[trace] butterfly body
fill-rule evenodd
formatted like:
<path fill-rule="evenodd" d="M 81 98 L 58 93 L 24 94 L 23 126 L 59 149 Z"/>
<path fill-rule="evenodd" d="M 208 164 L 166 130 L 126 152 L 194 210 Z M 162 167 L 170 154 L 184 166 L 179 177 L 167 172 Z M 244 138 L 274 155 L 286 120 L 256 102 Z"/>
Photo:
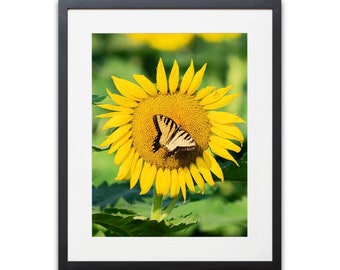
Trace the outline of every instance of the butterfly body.
<path fill-rule="evenodd" d="M 154 124 L 157 131 L 157 135 L 152 145 L 153 149 L 152 150 L 155 154 L 161 147 L 165 148 L 167 152 L 167 156 L 171 156 L 175 154 L 180 151 L 192 151 L 196 149 L 196 143 L 189 133 L 185 130 L 173 120 L 166 116 L 159 114 L 153 116 Z"/>

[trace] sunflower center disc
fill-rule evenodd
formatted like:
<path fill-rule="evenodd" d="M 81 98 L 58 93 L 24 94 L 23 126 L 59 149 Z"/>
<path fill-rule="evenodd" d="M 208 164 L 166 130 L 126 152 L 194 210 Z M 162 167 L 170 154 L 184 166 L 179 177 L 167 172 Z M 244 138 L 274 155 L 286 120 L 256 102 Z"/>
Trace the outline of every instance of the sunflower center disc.
<path fill-rule="evenodd" d="M 182 167 L 188 166 L 190 163 L 195 161 L 196 157 L 202 154 L 202 151 L 208 148 L 209 140 L 211 133 L 211 124 L 204 109 L 194 97 L 184 94 L 175 93 L 170 95 L 159 94 L 156 96 L 148 98 L 140 102 L 139 106 L 135 109 L 132 124 L 132 136 L 133 144 L 139 154 L 142 158 L 150 163 L 162 168 L 176 169 Z M 187 151 L 179 152 L 172 156 L 167 156 L 167 150 L 163 147 L 154 153 L 152 150 L 152 145 L 157 135 L 157 131 L 152 116 L 160 114 L 170 118 L 183 129 L 188 132 L 195 141 L 197 145 L 196 149 L 192 151 Z"/>

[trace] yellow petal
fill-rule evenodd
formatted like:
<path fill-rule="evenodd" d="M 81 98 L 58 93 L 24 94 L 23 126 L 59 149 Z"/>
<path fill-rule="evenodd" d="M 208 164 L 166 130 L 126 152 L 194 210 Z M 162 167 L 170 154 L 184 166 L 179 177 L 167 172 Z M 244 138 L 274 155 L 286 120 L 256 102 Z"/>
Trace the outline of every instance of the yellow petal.
<path fill-rule="evenodd" d="M 112 94 L 107 88 L 106 90 L 107 92 L 110 97 L 114 102 L 123 107 L 127 107 L 131 108 L 139 106 L 138 105 L 138 103 L 128 98 L 121 96 L 122 95 Z"/>
<path fill-rule="evenodd" d="M 130 189 L 131 189 L 137 184 L 141 171 L 143 167 L 143 160 L 144 162 L 143 158 L 139 158 L 139 159 L 136 164 L 134 168 L 133 169 L 132 175 L 130 181 Z"/>
<path fill-rule="evenodd" d="M 178 171 L 178 180 L 180 188 L 181 189 L 184 200 L 185 202 L 186 198 L 186 182 L 184 172 L 182 168 L 179 168 Z"/>
<path fill-rule="evenodd" d="M 191 83 L 187 93 L 189 95 L 193 94 L 200 86 L 203 79 L 204 74 L 207 64 L 204 64 L 202 68 L 196 73 Z"/>
<path fill-rule="evenodd" d="M 200 101 L 200 105 L 203 106 L 213 103 L 217 102 L 219 100 L 225 96 L 228 91 L 232 88 L 232 85 L 228 85 L 227 87 L 218 89 L 219 90 L 214 91 L 208 95 Z"/>
<path fill-rule="evenodd" d="M 131 112 L 125 111 L 127 112 L 119 111 L 113 111 L 106 113 L 101 114 L 94 116 L 97 118 L 109 118 L 114 117 L 118 115 L 130 114 L 134 111 L 131 110 Z M 125 109 L 129 109 L 129 110 L 131 109 L 127 108 Z"/>
<path fill-rule="evenodd" d="M 161 192 L 163 196 L 167 196 L 168 192 L 169 194 L 171 183 L 171 174 L 169 169 L 167 167 L 163 172 L 163 178 L 161 182 Z"/>
<path fill-rule="evenodd" d="M 172 169 L 171 172 L 171 184 L 170 193 L 170 197 L 172 197 L 172 198 L 178 195 L 180 188 L 180 186 L 178 180 L 178 174 L 177 169 Z"/>
<path fill-rule="evenodd" d="M 219 145 L 223 148 L 225 148 L 229 150 L 231 150 L 238 153 L 241 149 L 239 146 L 226 139 L 220 137 L 215 135 L 211 135 L 210 138 L 211 141 Z"/>
<path fill-rule="evenodd" d="M 233 94 L 231 95 L 227 95 L 223 97 L 219 100 L 216 102 L 212 103 L 208 105 L 205 105 L 204 108 L 206 110 L 212 110 L 216 109 L 221 108 L 227 105 L 235 98 L 241 95 L 239 94 Z"/>
<path fill-rule="evenodd" d="M 207 114 L 208 118 L 214 123 L 220 124 L 224 124 L 241 123 L 245 123 L 245 121 L 240 117 L 234 114 L 233 114 L 226 112 L 211 112 Z"/>
<path fill-rule="evenodd" d="M 225 125 L 217 124 L 213 123 L 211 130 L 217 135 L 218 135 L 221 137 L 227 138 L 228 139 L 230 135 L 231 137 L 232 135 L 233 139 L 240 141 L 242 143 L 244 142 L 244 138 L 242 133 L 240 129 L 236 126 L 231 124 Z M 225 134 L 226 135 L 221 135 L 221 134 Z M 214 127 L 214 131 L 213 129 Z M 218 132 L 215 132 L 216 131 Z"/>
<path fill-rule="evenodd" d="M 195 165 L 192 162 L 190 165 L 190 172 L 193 177 L 194 180 L 199 187 L 202 191 L 203 194 L 204 192 L 204 181 Z"/>
<path fill-rule="evenodd" d="M 139 159 L 139 155 L 138 152 L 135 151 L 133 159 L 131 165 L 130 174 L 130 178 L 131 178 L 133 174 L 136 169 L 137 163 Z"/>
<path fill-rule="evenodd" d="M 123 179 L 124 180 L 129 180 L 131 177 L 131 167 L 127 174 Z"/>
<path fill-rule="evenodd" d="M 211 171 L 219 178 L 223 181 L 224 181 L 224 177 L 223 172 L 221 168 L 213 156 L 206 150 L 203 153 L 203 158 L 207 166 L 210 170 Z"/>
<path fill-rule="evenodd" d="M 130 113 L 120 112 L 118 112 L 114 111 L 116 112 L 111 112 L 97 115 L 96 117 L 99 118 L 111 118 L 122 115 L 130 115 Z"/>
<path fill-rule="evenodd" d="M 239 166 L 237 162 L 233 157 L 227 150 L 223 148 L 219 145 L 211 141 L 210 140 L 209 145 L 210 149 L 216 154 L 228 160 L 230 160 L 234 162 L 237 166 Z"/>
<path fill-rule="evenodd" d="M 143 188 L 140 194 L 144 194 L 148 192 L 152 186 L 154 182 L 157 171 L 157 169 L 156 165 L 152 165 L 149 171 L 149 172 L 146 177 L 147 177 L 147 182 L 146 180 L 147 185 L 144 187 L 144 191 Z"/>
<path fill-rule="evenodd" d="M 114 158 L 114 164 L 118 165 L 119 164 L 125 159 L 128 154 L 132 144 L 132 140 L 131 139 L 127 141 L 123 146 L 119 148 Z"/>
<path fill-rule="evenodd" d="M 107 113 L 96 115 L 96 118 L 109 118 L 114 116 L 118 114 L 119 114 L 120 116 L 121 112 L 109 112 L 111 113 Z"/>
<path fill-rule="evenodd" d="M 141 174 L 140 183 L 141 190 L 140 195 L 146 194 L 150 189 L 154 182 L 157 170 L 156 166 L 154 165 L 150 166 L 150 165 L 147 161 L 146 163 Z M 146 165 L 147 164 L 149 165 Z"/>
<path fill-rule="evenodd" d="M 116 180 L 121 180 L 126 179 L 126 177 L 130 171 L 130 170 L 134 155 L 134 149 L 130 149 L 129 154 L 128 154 L 126 159 L 121 165 L 117 174 Z"/>
<path fill-rule="evenodd" d="M 119 140 L 113 143 L 112 144 L 108 152 L 108 154 L 111 154 L 116 151 L 124 144 L 130 139 L 132 133 L 130 130 L 128 133 Z"/>
<path fill-rule="evenodd" d="M 228 139 L 235 140 L 237 139 L 233 136 L 224 132 L 221 130 L 217 128 L 214 125 L 211 127 L 211 131 L 216 135 L 223 138 Z"/>
<path fill-rule="evenodd" d="M 146 77 L 143 75 L 133 75 L 134 78 L 145 91 L 150 95 L 155 96 L 157 94 L 157 90 L 153 83 Z"/>
<path fill-rule="evenodd" d="M 106 122 L 102 129 L 105 130 L 109 128 L 122 126 L 123 125 L 129 123 L 133 118 L 133 116 L 131 115 L 125 114 L 121 114 L 113 117 Z"/>
<path fill-rule="evenodd" d="M 104 147 L 108 146 L 122 138 L 123 136 L 127 134 L 131 127 L 131 126 L 129 123 L 118 128 L 108 136 L 106 140 L 101 144 L 100 143 L 100 147 Z"/>
<path fill-rule="evenodd" d="M 146 183 L 148 179 L 147 179 L 146 175 L 147 176 L 149 172 L 151 167 L 150 163 L 146 162 L 144 162 L 144 166 L 143 166 L 140 176 L 140 180 L 139 182 L 141 190 L 142 191 L 144 187 L 145 186 L 149 185 Z"/>
<path fill-rule="evenodd" d="M 165 71 L 162 59 L 160 58 L 157 68 L 157 73 L 156 78 L 157 86 L 160 92 L 164 94 L 166 94 L 168 90 L 167 87 L 167 80 Z"/>
<path fill-rule="evenodd" d="M 166 194 L 164 195 L 163 192 L 162 188 L 163 176 L 163 169 L 161 168 L 160 167 L 157 171 L 155 183 L 155 187 L 157 195 L 162 195 L 165 196 L 166 196 Z"/>
<path fill-rule="evenodd" d="M 169 77 L 169 88 L 171 93 L 173 93 L 177 90 L 179 79 L 179 67 L 176 60 L 175 60 L 171 71 Z"/>
<path fill-rule="evenodd" d="M 163 170 L 162 168 L 159 168 L 156 175 L 156 191 L 158 195 L 167 196 L 169 192 L 171 180 L 170 174 L 170 170 L 168 169 Z M 164 171 L 167 170 L 167 172 Z"/>
<path fill-rule="evenodd" d="M 180 93 L 185 93 L 188 89 L 192 81 L 194 74 L 194 65 L 192 59 L 189 67 L 185 73 L 182 79 L 182 81 L 180 87 Z"/>
<path fill-rule="evenodd" d="M 191 174 L 188 168 L 186 167 L 184 167 L 184 170 L 183 170 L 185 178 L 186 185 L 188 186 L 189 190 L 192 190 L 190 191 L 195 192 L 195 189 L 194 184 L 192 179 Z"/>
<path fill-rule="evenodd" d="M 208 167 L 204 161 L 201 157 L 197 157 L 196 160 L 197 165 L 200 172 L 203 176 L 206 181 L 210 186 L 214 186 L 214 182 L 212 176 Z"/>
<path fill-rule="evenodd" d="M 121 79 L 115 76 L 111 76 L 112 79 L 117 89 L 121 94 L 130 99 L 134 100 L 139 101 L 148 97 L 148 96 L 144 90 L 137 85 L 127 80 L 123 79 Z"/>
<path fill-rule="evenodd" d="M 200 100 L 206 97 L 214 88 L 213 86 L 208 86 L 202 89 L 197 93 L 195 98 L 196 100 Z"/>
<path fill-rule="evenodd" d="M 99 105 L 95 105 L 98 107 L 109 110 L 114 111 L 125 112 L 123 113 L 129 114 L 133 113 L 133 110 L 130 108 L 123 107 L 121 106 L 117 106 L 110 104 L 97 104 Z"/>

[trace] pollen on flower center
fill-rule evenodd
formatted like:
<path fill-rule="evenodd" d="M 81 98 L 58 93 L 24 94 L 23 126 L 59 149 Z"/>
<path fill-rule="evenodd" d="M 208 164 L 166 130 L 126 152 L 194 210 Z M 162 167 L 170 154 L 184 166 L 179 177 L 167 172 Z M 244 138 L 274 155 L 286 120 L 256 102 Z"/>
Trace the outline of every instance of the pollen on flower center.
<path fill-rule="evenodd" d="M 195 161 L 196 157 L 201 155 L 203 151 L 209 147 L 209 140 L 211 133 L 211 124 L 204 109 L 194 97 L 186 94 L 175 93 L 170 95 L 159 94 L 155 96 L 149 97 L 139 103 L 134 112 L 132 123 L 132 138 L 133 144 L 140 156 L 145 160 L 159 167 L 172 169 L 176 169 L 181 167 L 188 166 L 191 162 Z M 186 131 L 190 134 L 197 144 L 197 149 L 192 151 L 178 153 L 173 156 L 167 156 L 167 152 L 163 147 L 154 153 L 152 150 L 152 145 L 157 135 L 157 131 L 153 120 L 153 116 L 158 114 L 163 115 L 172 119 Z"/>

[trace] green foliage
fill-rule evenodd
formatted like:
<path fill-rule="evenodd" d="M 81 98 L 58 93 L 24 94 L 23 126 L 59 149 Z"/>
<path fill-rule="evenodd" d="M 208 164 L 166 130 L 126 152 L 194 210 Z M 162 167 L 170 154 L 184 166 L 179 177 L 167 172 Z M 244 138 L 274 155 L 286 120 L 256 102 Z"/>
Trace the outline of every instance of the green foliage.
<path fill-rule="evenodd" d="M 109 208 L 110 209 L 105 209 L 104 213 L 94 213 L 92 217 L 93 223 L 93 236 L 165 236 L 169 236 L 178 231 L 184 230 L 188 228 L 193 224 L 197 223 L 198 220 L 186 218 L 188 217 L 180 218 L 181 222 L 162 221 L 160 222 L 155 221 L 143 216 L 138 216 L 135 212 L 123 209 Z"/>
<path fill-rule="evenodd" d="M 94 105 L 103 101 L 106 97 L 105 95 L 92 94 L 92 104 L 94 104 Z"/>
<path fill-rule="evenodd" d="M 95 152 L 99 152 L 108 150 L 109 148 L 110 147 L 103 148 L 96 146 L 92 146 L 92 150 Z"/>
<path fill-rule="evenodd" d="M 210 236 L 247 236 L 247 185 L 246 181 L 247 171 L 246 169 L 247 159 L 246 153 L 238 160 L 240 167 L 235 166 L 232 164 L 225 164 L 223 171 L 228 180 L 222 183 L 217 181 L 215 187 L 205 186 L 205 194 L 195 193 L 188 192 L 186 202 L 179 201 L 171 213 L 165 220 L 158 222 L 150 220 L 153 190 L 150 190 L 146 195 L 140 196 L 138 187 L 130 190 L 127 182 L 115 183 L 111 185 L 104 183 L 97 187 L 93 186 L 93 193 L 92 202 L 94 207 L 93 214 L 93 236 Z M 170 198 L 163 200 L 163 208 L 170 204 L 171 200 Z"/>
<path fill-rule="evenodd" d="M 104 183 L 105 183 L 109 185 L 113 184 L 115 182 L 115 178 L 117 174 L 118 168 L 113 163 L 113 156 L 107 154 L 107 151 L 95 151 L 92 147 L 92 183 L 96 188 Z"/>
<path fill-rule="evenodd" d="M 229 162 L 225 162 L 224 166 L 220 163 L 222 165 L 224 177 L 226 180 L 233 181 L 247 181 L 247 153 L 244 153 L 240 159 L 238 161 L 239 166 L 238 167 L 235 163 Z M 229 166 L 227 165 L 228 163 L 229 165 Z"/>
<path fill-rule="evenodd" d="M 106 230 L 100 230 L 98 226 L 96 231 L 94 229 L 95 237 L 98 233 L 98 231 L 102 231 L 105 236 L 168 236 L 172 233 L 190 226 L 182 223 L 178 225 L 175 225 L 170 223 L 166 224 L 165 221 L 158 222 L 154 220 L 140 218 L 133 215 L 129 215 L 123 216 L 111 214 L 100 213 L 98 214 L 93 214 L 93 223 L 102 226 Z"/>

